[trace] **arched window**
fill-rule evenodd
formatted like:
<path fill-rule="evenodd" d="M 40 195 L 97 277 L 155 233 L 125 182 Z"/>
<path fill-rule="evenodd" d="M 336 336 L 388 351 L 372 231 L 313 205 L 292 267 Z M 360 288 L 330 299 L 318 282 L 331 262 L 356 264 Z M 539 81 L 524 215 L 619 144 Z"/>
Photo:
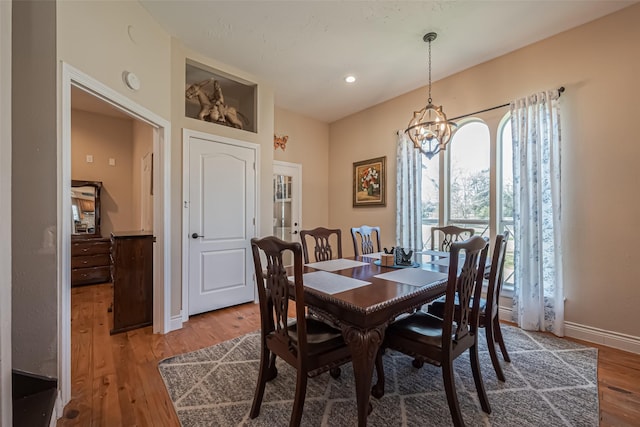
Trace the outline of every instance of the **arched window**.
<path fill-rule="evenodd" d="M 488 229 L 490 209 L 490 134 L 488 126 L 483 122 L 475 120 L 462 124 L 456 132 L 448 147 L 449 155 L 449 213 L 447 223 L 475 227 L 477 234 L 486 235 Z"/>
<path fill-rule="evenodd" d="M 498 193 L 497 197 L 498 209 L 498 234 L 506 231 L 510 231 L 510 238 L 508 242 L 505 260 L 504 275 L 504 286 L 506 290 L 513 287 L 514 259 L 514 199 L 513 176 L 513 156 L 512 135 L 511 120 L 510 113 L 507 113 L 500 122 L 500 126 L 498 130 L 498 141 L 497 141 L 499 157 L 497 162 L 499 166 L 498 175 Z"/>

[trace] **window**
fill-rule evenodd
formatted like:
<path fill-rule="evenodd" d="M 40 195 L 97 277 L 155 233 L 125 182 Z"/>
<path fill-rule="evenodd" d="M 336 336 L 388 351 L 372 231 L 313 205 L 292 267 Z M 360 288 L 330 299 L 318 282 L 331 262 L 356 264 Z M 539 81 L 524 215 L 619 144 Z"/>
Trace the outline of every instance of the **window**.
<path fill-rule="evenodd" d="M 422 215 L 424 247 L 430 247 L 430 230 L 432 226 L 450 224 L 474 228 L 478 235 L 488 236 L 490 213 L 490 135 L 488 126 L 481 121 L 473 120 L 462 124 L 455 133 L 445 152 L 446 165 L 444 169 L 446 176 L 440 174 L 439 157 L 431 160 L 423 159 L 422 190 Z"/>

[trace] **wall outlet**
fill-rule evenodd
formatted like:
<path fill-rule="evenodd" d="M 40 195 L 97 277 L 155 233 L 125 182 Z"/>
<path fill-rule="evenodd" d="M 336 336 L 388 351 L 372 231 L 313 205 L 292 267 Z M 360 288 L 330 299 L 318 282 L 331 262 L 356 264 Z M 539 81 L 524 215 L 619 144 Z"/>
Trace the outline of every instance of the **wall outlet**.
<path fill-rule="evenodd" d="M 110 166 L 115 166 L 116 164 L 116 160 L 113 158 L 109 158 L 109 162 L 108 160 Z"/>
<path fill-rule="evenodd" d="M 93 163 L 93 156 L 91 155 L 86 155 L 86 162 L 89 163 Z"/>

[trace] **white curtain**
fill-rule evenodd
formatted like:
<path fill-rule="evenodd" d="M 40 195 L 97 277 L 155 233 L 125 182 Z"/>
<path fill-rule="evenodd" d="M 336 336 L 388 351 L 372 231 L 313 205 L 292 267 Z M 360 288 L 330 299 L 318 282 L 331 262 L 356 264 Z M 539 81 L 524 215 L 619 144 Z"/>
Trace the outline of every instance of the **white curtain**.
<path fill-rule="evenodd" d="M 420 251 L 423 247 L 422 233 L 421 202 L 422 158 L 420 152 L 413 147 L 413 143 L 406 137 L 403 131 L 398 131 L 397 146 L 397 181 L 396 198 L 397 202 L 396 221 L 396 246 Z"/>
<path fill-rule="evenodd" d="M 515 277 L 514 320 L 525 330 L 548 330 L 559 336 L 564 336 L 564 300 L 562 274 L 561 205 L 560 117 L 559 98 L 557 90 L 537 93 L 528 97 L 511 102 L 511 120 L 513 140 L 513 160 L 515 227 Z"/>

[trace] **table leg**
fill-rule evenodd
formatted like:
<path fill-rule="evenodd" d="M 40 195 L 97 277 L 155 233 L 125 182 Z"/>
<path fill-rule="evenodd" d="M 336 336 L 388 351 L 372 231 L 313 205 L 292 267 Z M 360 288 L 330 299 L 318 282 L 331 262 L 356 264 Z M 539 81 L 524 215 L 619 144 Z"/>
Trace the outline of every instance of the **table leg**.
<path fill-rule="evenodd" d="M 382 325 L 371 329 L 365 330 L 350 326 L 344 325 L 342 328 L 343 337 L 350 350 L 352 357 L 352 364 L 354 372 L 358 415 L 358 427 L 365 427 L 367 423 L 367 418 L 369 411 L 369 402 L 374 364 L 376 355 L 384 337 L 385 327 Z"/>

